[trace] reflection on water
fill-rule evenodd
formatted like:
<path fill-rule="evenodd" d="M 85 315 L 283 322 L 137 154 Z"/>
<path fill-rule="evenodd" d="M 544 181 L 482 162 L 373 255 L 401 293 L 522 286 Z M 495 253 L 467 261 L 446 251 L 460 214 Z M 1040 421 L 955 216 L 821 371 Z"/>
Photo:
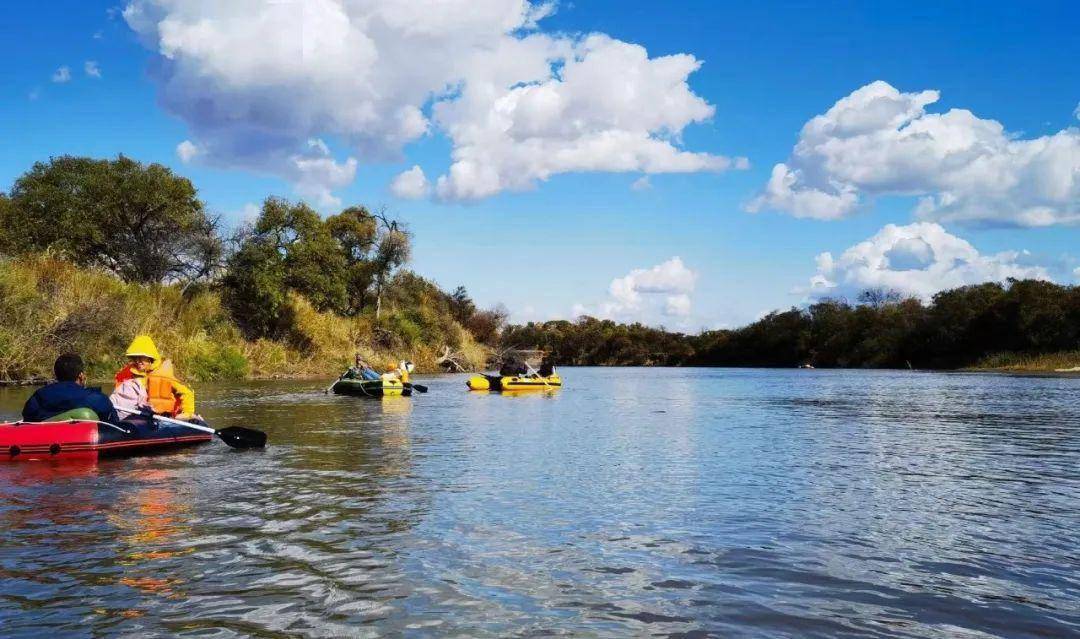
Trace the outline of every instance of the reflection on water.
<path fill-rule="evenodd" d="M 429 394 L 380 400 L 327 396 L 315 382 L 257 382 L 200 388 L 201 409 L 217 426 L 244 425 L 268 430 L 272 445 L 264 451 L 233 451 L 218 443 L 170 454 L 106 461 L 94 465 L 0 464 L 0 635 L 7 636 L 399 636 L 694 636 L 1054 637 L 1080 634 L 1079 520 L 1080 380 L 888 372 L 566 369 L 567 388 L 551 393 L 466 393 L 462 375 L 428 380 Z M 0 389 L 0 416 L 14 416 L 29 389 Z"/>

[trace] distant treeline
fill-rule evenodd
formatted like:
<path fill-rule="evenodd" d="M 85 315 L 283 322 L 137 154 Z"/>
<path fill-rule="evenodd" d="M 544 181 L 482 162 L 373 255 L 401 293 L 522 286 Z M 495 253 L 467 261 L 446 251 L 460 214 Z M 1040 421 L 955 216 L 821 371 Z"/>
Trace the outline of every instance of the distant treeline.
<path fill-rule="evenodd" d="M 928 304 L 887 291 L 865 290 L 854 303 L 843 299 L 826 299 L 805 307 L 775 312 L 738 329 L 709 331 L 693 336 L 661 329 L 583 317 L 574 322 L 556 321 L 510 326 L 503 332 L 504 347 L 542 347 L 553 350 L 561 363 L 571 365 L 686 365 L 786 367 L 810 364 L 816 367 L 913 368 L 945 369 L 979 365 L 993 356 L 1002 363 L 1001 353 L 1032 355 L 1080 350 L 1080 288 L 1034 280 L 1010 280 L 1005 283 L 986 283 L 942 291 Z"/>

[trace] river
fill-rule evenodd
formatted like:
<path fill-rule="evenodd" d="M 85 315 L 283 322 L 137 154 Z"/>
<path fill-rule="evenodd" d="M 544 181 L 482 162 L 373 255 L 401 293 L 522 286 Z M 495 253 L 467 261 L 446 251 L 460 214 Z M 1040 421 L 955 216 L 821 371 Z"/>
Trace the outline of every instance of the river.
<path fill-rule="evenodd" d="M 218 442 L 167 454 L 86 464 L 0 463 L 0 635 L 7 637 L 131 636 L 268 637 L 572 636 L 601 637 L 1063 637 L 1080 633 L 1080 379 L 875 371 L 563 368 L 566 388 L 551 394 L 504 395 L 468 393 L 462 376 L 428 377 L 429 394 L 380 400 L 323 395 L 324 381 L 270 381 L 198 385 L 200 410 L 215 426 L 244 425 L 266 430 L 271 443 L 264 451 L 235 451 Z M 31 389 L 0 389 L 0 417 L 14 418 Z"/>

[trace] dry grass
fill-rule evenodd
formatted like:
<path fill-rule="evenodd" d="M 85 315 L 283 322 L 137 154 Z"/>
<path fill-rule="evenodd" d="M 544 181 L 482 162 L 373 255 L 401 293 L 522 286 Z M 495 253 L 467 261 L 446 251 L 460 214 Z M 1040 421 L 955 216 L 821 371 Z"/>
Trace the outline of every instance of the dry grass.
<path fill-rule="evenodd" d="M 0 261 L 0 379 L 22 379 L 51 376 L 52 363 L 59 352 L 79 352 L 87 362 L 93 379 L 107 381 L 122 363 L 124 349 L 135 334 L 151 334 L 163 355 L 172 359 L 182 378 L 193 381 L 231 378 L 330 375 L 340 373 L 358 351 L 371 364 L 388 367 L 400 359 L 412 359 L 420 371 L 435 371 L 435 356 L 443 344 L 425 344 L 422 338 L 373 350 L 373 326 L 368 318 L 347 318 L 315 311 L 305 299 L 295 295 L 291 300 L 296 319 L 294 334 L 287 342 L 245 340 L 230 319 L 215 291 L 201 291 L 185 298 L 177 287 L 129 285 L 106 273 L 81 270 L 61 260 L 42 256 Z M 483 351 L 466 331 L 455 325 L 461 350 L 472 355 Z M 479 367 L 484 357 L 475 354 Z"/>
<path fill-rule="evenodd" d="M 984 358 L 971 368 L 977 370 L 1035 371 L 1052 371 L 1072 369 L 1080 366 L 1080 351 L 1067 351 L 1047 354 L 1030 354 L 1006 352 L 992 355 Z"/>

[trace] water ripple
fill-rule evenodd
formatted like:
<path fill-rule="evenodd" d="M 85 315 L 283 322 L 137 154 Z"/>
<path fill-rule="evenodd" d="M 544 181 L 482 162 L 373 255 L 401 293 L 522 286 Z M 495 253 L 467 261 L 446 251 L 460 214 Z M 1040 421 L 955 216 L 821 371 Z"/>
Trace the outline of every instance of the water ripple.
<path fill-rule="evenodd" d="M 429 380 L 430 394 L 379 401 L 325 396 L 318 382 L 259 382 L 200 388 L 203 412 L 220 426 L 253 425 L 269 431 L 272 447 L 241 454 L 216 444 L 174 454 L 103 462 L 93 466 L 0 465 L 0 626 L 5 637 L 74 636 L 325 637 L 424 636 L 515 637 L 1080 637 L 1080 416 L 1075 379 L 883 372 L 698 370 L 566 369 L 568 388 L 552 395 L 465 394 L 460 376 Z M 0 388 L 0 416 L 16 413 L 27 391 Z"/>

